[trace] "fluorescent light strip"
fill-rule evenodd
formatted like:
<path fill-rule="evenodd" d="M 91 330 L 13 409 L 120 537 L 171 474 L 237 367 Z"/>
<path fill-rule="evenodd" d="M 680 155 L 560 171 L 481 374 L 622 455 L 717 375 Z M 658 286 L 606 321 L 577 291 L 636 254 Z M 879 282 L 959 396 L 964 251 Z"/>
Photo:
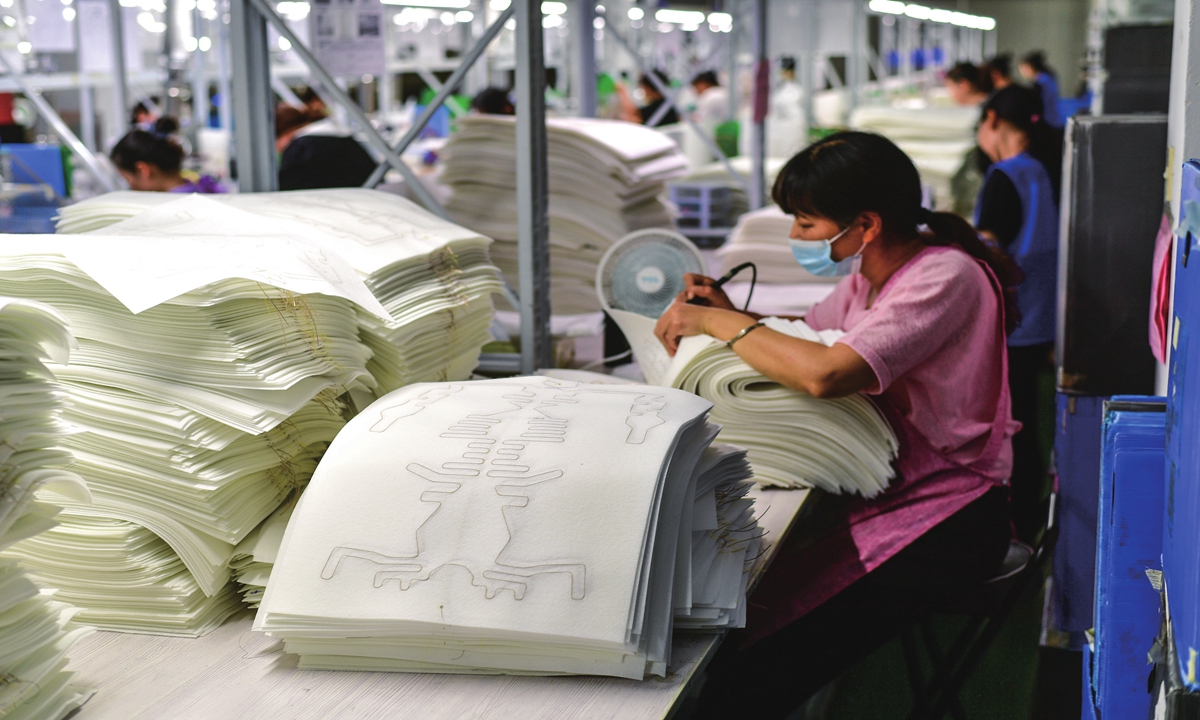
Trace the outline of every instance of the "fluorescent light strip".
<path fill-rule="evenodd" d="M 907 4 L 898 0 L 870 0 L 869 9 L 875 12 L 898 15 L 902 14 L 915 19 L 943 23 L 947 23 L 963 27 L 988 31 L 996 28 L 996 21 L 990 17 L 981 16 L 941 9 L 936 9 L 912 3 Z"/>
<path fill-rule="evenodd" d="M 464 9 L 470 7 L 470 0 L 380 0 L 383 4 L 388 5 L 407 7 L 444 9 Z"/>
<path fill-rule="evenodd" d="M 658 9 L 655 14 L 655 19 L 661 23 L 670 23 L 697 27 L 706 20 L 705 13 L 698 11 L 692 11 L 665 9 Z"/>

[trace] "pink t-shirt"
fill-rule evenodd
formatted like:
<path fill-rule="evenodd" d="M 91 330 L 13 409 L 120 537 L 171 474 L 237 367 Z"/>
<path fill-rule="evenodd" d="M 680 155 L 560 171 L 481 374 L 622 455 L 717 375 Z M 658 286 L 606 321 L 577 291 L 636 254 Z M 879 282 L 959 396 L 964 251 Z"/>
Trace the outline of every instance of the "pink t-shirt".
<path fill-rule="evenodd" d="M 1004 443 L 998 456 L 979 463 L 995 422 L 999 403 L 1007 401 L 1008 389 L 1002 364 L 1005 356 L 1004 336 L 999 332 L 1000 300 L 987 273 L 976 260 L 957 248 L 928 247 L 903 266 L 886 283 L 871 307 L 867 307 L 871 284 L 859 273 L 844 279 L 827 299 L 812 308 L 805 320 L 814 330 L 839 329 L 848 333 L 839 340 L 857 352 L 871 367 L 880 383 L 867 394 L 882 395 L 924 437 L 935 451 L 956 463 L 1000 482 L 1008 479 L 1012 464 L 1011 443 Z"/>
<path fill-rule="evenodd" d="M 870 284 L 859 274 L 844 279 L 827 299 L 813 308 L 805 319 L 813 329 L 840 329 L 847 333 L 840 340 L 865 358 L 879 381 L 870 391 L 900 439 L 896 478 L 885 492 L 870 500 L 858 496 L 849 501 L 826 535 L 807 545 L 785 544 L 751 600 L 744 642 L 748 644 L 786 626 L 830 598 L 992 488 L 1007 482 L 1012 463 L 1011 437 L 1019 426 L 1011 419 L 1000 290 L 989 270 L 958 248 L 932 247 L 922 250 L 892 276 L 868 308 Z"/>

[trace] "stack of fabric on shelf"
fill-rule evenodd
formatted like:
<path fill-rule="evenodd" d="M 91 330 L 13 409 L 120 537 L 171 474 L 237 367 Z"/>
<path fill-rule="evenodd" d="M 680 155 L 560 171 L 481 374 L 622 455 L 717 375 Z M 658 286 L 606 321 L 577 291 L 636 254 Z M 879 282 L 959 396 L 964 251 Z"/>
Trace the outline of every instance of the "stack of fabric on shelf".
<path fill-rule="evenodd" d="M 206 213 L 211 225 L 236 227 L 240 235 L 288 235 L 326 247 L 345 258 L 388 312 L 388 319 L 360 311 L 361 339 L 374 353 L 368 365 L 381 394 L 413 382 L 465 379 L 476 366 L 481 348 L 491 340 L 488 330 L 493 316 L 492 295 L 502 292 L 500 276 L 488 257 L 489 238 L 439 218 L 396 195 L 357 188 L 209 196 L 203 200 L 212 207 Z M 100 232 L 125 235 L 128 219 L 167 202 L 179 208 L 181 200 L 166 193 L 113 193 L 63 208 L 57 225 L 60 233 Z M 180 230 L 159 226 L 156 231 L 165 237 Z"/>
<path fill-rule="evenodd" d="M 789 237 L 794 219 L 774 205 L 743 214 L 726 243 L 715 252 L 718 262 L 718 274 L 723 274 L 744 262 L 755 262 L 758 282 L 783 284 L 798 283 L 836 283 L 839 278 L 824 278 L 815 276 L 805 270 L 794 260 L 789 243 Z"/>
<path fill-rule="evenodd" d="M 577 383 L 542 377 L 414 385 L 383 397 L 350 422 L 330 447 L 290 520 L 255 626 L 282 639 L 306 668 L 521 674 L 599 674 L 637 679 L 666 672 L 673 617 L 689 618 L 699 627 L 736 626 L 745 606 L 745 562 L 757 555 L 758 534 L 744 492 L 749 470 L 739 449 L 709 446 L 719 429 L 705 422 L 710 403 L 691 394 L 665 388 Z"/>
<path fill-rule="evenodd" d="M 62 441 L 76 455 L 74 469 L 90 484 L 93 504 L 68 503 L 61 526 L 43 541 L 30 541 L 15 549 L 34 572 L 83 609 L 81 620 L 110 629 L 188 635 L 204 634 L 241 605 L 227 567 L 236 545 L 307 481 L 326 445 L 343 426 L 346 407 L 340 397 L 350 389 L 372 390 L 375 383 L 365 366 L 371 351 L 358 339 L 358 309 L 389 318 L 356 274 L 340 256 L 292 238 L 198 234 L 211 219 L 200 212 L 211 205 L 161 206 L 136 217 L 148 227 L 194 228 L 197 234 L 164 236 L 130 226 L 124 236 L 9 236 L 0 238 L 0 293 L 39 300 L 55 307 L 69 319 L 79 344 L 68 365 L 51 366 L 68 397 L 67 419 L 80 430 Z"/>
<path fill-rule="evenodd" d="M 49 504 L 55 497 L 71 497 L 86 502 L 88 493 L 77 475 L 66 470 L 71 456 L 61 448 L 61 439 L 69 429 L 60 416 L 62 393 L 43 361 L 66 362 L 72 342 L 65 318 L 51 308 L 22 300 L 0 297 L 0 387 L 4 410 L 0 420 L 0 581 L 0 715 L 7 720 L 58 720 L 79 707 L 88 695 L 69 685 L 73 674 L 65 671 L 69 649 L 89 630 L 73 620 L 74 610 L 34 584 L 12 551 L 12 546 L 42 538 L 53 525 L 59 507 Z"/>
<path fill-rule="evenodd" d="M 597 264 L 608 247 L 629 232 L 648 227 L 671 227 L 674 213 L 663 198 L 666 182 L 685 174 L 688 162 L 673 141 L 649 127 L 616 121 L 576 118 L 547 119 L 551 261 L 551 305 L 556 315 L 599 311 L 593 288 Z M 440 179 L 454 191 L 446 207 L 456 221 L 496 240 L 490 253 L 512 284 L 517 285 L 517 232 L 515 126 L 512 117 L 482 116 L 458 119 L 458 130 L 445 146 L 445 169 Z"/>
<path fill-rule="evenodd" d="M 976 143 L 975 128 L 979 120 L 979 108 L 963 107 L 900 108 L 888 106 L 861 106 L 852 111 L 849 125 L 855 129 L 878 133 L 892 140 L 912 159 L 920 174 L 922 181 L 933 188 L 935 209 L 947 209 L 954 207 L 950 180 L 959 170 Z"/>
<path fill-rule="evenodd" d="M 764 485 L 783 487 L 816 487 L 833 493 L 854 492 L 870 498 L 884 490 L 895 475 L 891 462 L 899 448 L 897 438 L 880 411 L 861 394 L 835 399 L 818 399 L 770 380 L 744 362 L 727 344 L 704 334 L 683 339 L 674 357 L 669 356 L 653 333 L 656 320 L 630 312 L 612 309 L 608 310 L 628 338 L 643 374 L 649 384 L 687 390 L 713 402 L 712 420 L 722 427 L 720 440 L 747 448 L 755 479 Z M 815 332 L 802 321 L 765 318 L 763 322 L 772 330 L 808 341 L 832 344 L 841 333 L 837 331 Z"/>

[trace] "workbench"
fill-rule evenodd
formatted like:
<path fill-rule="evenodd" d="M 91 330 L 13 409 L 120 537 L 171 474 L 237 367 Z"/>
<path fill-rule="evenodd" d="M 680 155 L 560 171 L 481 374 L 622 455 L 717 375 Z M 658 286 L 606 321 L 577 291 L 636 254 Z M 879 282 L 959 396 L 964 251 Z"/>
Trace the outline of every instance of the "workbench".
<path fill-rule="evenodd" d="M 101 632 L 86 637 L 71 652 L 69 669 L 76 672 L 75 683 L 96 692 L 75 717 L 79 720 L 351 720 L 454 719 L 586 720 L 664 718 L 673 714 L 715 652 L 722 635 L 675 632 L 668 676 L 641 681 L 587 676 L 545 677 L 313 671 L 296 669 L 298 657 L 282 652 L 282 642 L 251 630 L 252 613 L 244 611 L 204 638 L 193 639 Z M 753 491 L 767 547 L 752 572 L 759 578 L 769 563 L 779 542 L 787 535 L 809 494 L 806 490 L 757 490 Z"/>

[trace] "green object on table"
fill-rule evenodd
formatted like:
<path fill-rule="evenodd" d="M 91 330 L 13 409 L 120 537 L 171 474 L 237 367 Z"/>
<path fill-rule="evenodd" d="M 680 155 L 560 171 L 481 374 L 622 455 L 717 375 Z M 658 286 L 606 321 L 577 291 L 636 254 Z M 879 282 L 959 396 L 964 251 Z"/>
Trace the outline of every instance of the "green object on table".
<path fill-rule="evenodd" d="M 735 157 L 739 155 L 739 143 L 740 125 L 738 121 L 734 120 L 730 120 L 717 126 L 715 130 L 715 140 L 718 146 L 725 155 L 730 158 Z"/>

